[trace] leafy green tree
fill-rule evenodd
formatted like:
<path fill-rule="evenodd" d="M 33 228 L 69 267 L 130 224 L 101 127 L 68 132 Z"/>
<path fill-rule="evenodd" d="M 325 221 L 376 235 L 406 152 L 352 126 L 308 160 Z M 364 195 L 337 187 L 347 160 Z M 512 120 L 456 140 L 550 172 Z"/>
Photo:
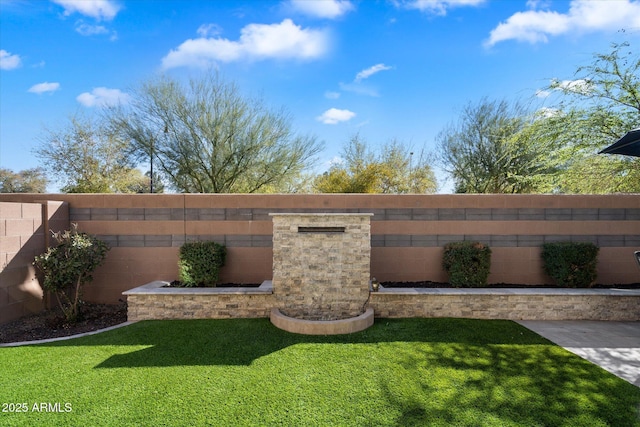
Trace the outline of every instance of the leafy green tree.
<path fill-rule="evenodd" d="M 393 141 L 383 146 L 381 151 L 378 155 L 370 150 L 365 142 L 358 135 L 354 135 L 343 149 L 342 157 L 344 162 L 333 166 L 325 173 L 316 177 L 312 186 L 316 192 L 327 193 L 378 193 L 393 194 L 416 193 L 434 193 L 437 189 L 437 183 L 432 169 L 427 161 L 427 157 L 422 152 L 415 160 L 410 149 L 397 141 Z"/>
<path fill-rule="evenodd" d="M 33 168 L 20 171 L 16 173 L 9 169 L 0 168 L 0 193 L 42 193 L 46 192 L 47 180 L 43 169 L 39 168 Z"/>
<path fill-rule="evenodd" d="M 195 193 L 226 193 L 231 192 L 248 193 L 274 191 L 287 186 L 301 173 L 322 147 L 315 138 L 294 134 L 287 112 L 269 110 L 262 101 L 243 96 L 236 85 L 224 81 L 215 73 L 208 73 L 199 78 L 190 80 L 188 86 L 166 76 L 144 83 L 133 93 L 132 100 L 127 106 L 121 106 L 108 112 L 112 128 L 131 144 L 133 154 L 155 165 L 173 188 L 179 191 Z"/>
<path fill-rule="evenodd" d="M 563 149 L 559 151 L 564 170 L 555 184 L 558 192 L 586 193 L 640 192 L 640 159 L 616 155 L 597 155 L 598 151 L 613 143 L 628 131 L 640 126 L 640 56 L 631 47 L 630 43 L 615 43 L 609 53 L 595 53 L 591 64 L 578 67 L 573 80 L 553 80 L 547 89 L 553 98 L 560 98 L 550 107 L 547 119 L 538 123 L 538 138 L 553 140 Z"/>
<path fill-rule="evenodd" d="M 144 175 L 139 169 L 134 169 L 131 174 L 130 181 L 126 188 L 126 193 L 135 193 L 139 194 L 148 193 L 156 193 L 154 194 L 164 193 L 164 184 L 161 177 L 156 173 L 153 174 L 153 192 L 151 186 L 151 172 L 147 171 Z"/>
<path fill-rule="evenodd" d="M 553 144 L 538 140 L 528 127 L 537 119 L 518 103 L 512 104 L 506 101 L 491 101 L 485 98 L 476 104 L 469 103 L 463 109 L 457 123 L 451 124 L 437 135 L 439 158 L 444 170 L 450 174 L 454 181 L 456 193 L 522 193 L 543 192 L 547 189 L 546 178 L 555 174 L 554 148 Z"/>
<path fill-rule="evenodd" d="M 140 178 L 141 172 L 135 169 L 127 150 L 128 144 L 101 122 L 86 116 L 75 115 L 71 117 L 68 122 L 62 128 L 54 130 L 46 129 L 40 145 L 35 151 L 35 155 L 41 159 L 44 168 L 47 172 L 61 180 L 63 184 L 61 191 L 71 193 L 121 193 L 132 192 L 130 188 Z"/>

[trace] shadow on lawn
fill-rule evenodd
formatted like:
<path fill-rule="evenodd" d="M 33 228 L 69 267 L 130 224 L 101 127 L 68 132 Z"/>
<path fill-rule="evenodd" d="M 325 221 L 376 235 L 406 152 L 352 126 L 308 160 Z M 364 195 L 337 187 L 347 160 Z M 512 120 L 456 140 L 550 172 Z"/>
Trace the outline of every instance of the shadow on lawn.
<path fill-rule="evenodd" d="M 266 319 L 238 319 L 236 320 L 144 321 L 117 330 L 78 339 L 47 344 L 54 347 L 75 346 L 145 346 L 126 353 L 113 355 L 98 365 L 97 369 L 151 367 L 223 365 L 248 366 L 258 359 L 297 344 L 377 344 L 394 346 L 391 359 L 373 362 L 394 366 L 411 375 L 399 382 L 380 373 L 382 394 L 376 404 L 383 405 L 397 413 L 396 425 L 481 425 L 491 419 L 524 425 L 592 425 L 594 420 L 603 420 L 605 425 L 640 425 L 637 411 L 640 400 L 640 390 L 513 322 L 464 319 L 378 319 L 371 328 L 356 334 L 336 336 L 308 336 L 293 334 L 277 329 Z M 403 345 L 403 343 L 424 343 L 429 345 Z"/>
<path fill-rule="evenodd" d="M 458 343 L 468 345 L 507 344 L 532 344 L 553 345 L 552 343 L 514 322 L 497 320 L 449 319 L 378 319 L 371 328 L 355 334 L 327 336 L 311 336 L 288 333 L 273 326 L 267 319 L 195 320 L 145 321 L 112 331 L 73 340 L 42 344 L 48 346 L 101 346 L 108 345 L 131 346 L 149 346 L 143 349 L 113 356 L 101 363 L 97 368 L 154 367 L 200 365 L 249 365 L 255 360 L 295 344 L 310 343 L 340 343 L 344 344 L 397 342 Z"/>
<path fill-rule="evenodd" d="M 419 392 L 408 394 L 387 384 L 382 385 L 385 399 L 401 411 L 396 425 L 476 425 L 509 422 L 519 425 L 595 425 L 594 420 L 613 426 L 640 426 L 640 390 L 627 382 L 616 378 L 588 362 L 554 346 L 537 347 L 526 346 L 476 345 L 454 344 L 449 354 L 423 349 L 419 354 L 410 350 L 397 352 L 396 356 L 410 371 L 419 372 L 421 366 L 428 365 L 464 373 L 461 377 L 432 378 L 416 375 L 414 381 Z"/>

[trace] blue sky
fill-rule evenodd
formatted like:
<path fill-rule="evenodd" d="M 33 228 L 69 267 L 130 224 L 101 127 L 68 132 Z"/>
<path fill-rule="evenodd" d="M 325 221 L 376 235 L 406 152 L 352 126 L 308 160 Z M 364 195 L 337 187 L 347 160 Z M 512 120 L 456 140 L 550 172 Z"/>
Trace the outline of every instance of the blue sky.
<path fill-rule="evenodd" d="M 226 79 L 235 81 L 247 95 L 262 97 L 272 108 L 287 108 L 298 132 L 315 135 L 326 144 L 316 170 L 325 170 L 347 140 L 357 132 L 374 147 L 394 139 L 413 145 L 414 151 L 434 151 L 436 134 L 457 119 L 462 106 L 483 98 L 521 100 L 539 109 L 552 102 L 538 91 L 554 78 L 571 81 L 578 66 L 590 63 L 594 52 L 609 52 L 611 43 L 640 38 L 640 0 L 575 0 L 569 1 L 521 0 L 316 0 L 246 1 L 160 0 L 0 0 L 0 167 L 18 171 L 39 165 L 32 151 L 44 133 L 43 128 L 59 128 L 76 112 L 94 114 L 106 105 L 127 102 L 131 88 L 161 72 L 183 79 L 217 68 Z M 451 185 L 438 170 L 441 192 L 450 192 Z"/>

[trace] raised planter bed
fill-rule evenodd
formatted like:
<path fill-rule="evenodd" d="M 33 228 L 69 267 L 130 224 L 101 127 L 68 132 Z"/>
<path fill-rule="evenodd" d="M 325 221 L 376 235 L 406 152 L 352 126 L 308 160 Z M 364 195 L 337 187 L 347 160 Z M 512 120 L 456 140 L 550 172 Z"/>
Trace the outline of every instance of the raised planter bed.
<path fill-rule="evenodd" d="M 456 317 L 486 319 L 532 320 L 587 320 L 636 321 L 640 320 L 640 289 L 579 289 L 557 288 L 391 288 L 381 287 L 379 291 L 371 294 L 369 306 L 374 308 L 377 317 L 399 318 L 408 317 Z"/>
<path fill-rule="evenodd" d="M 379 292 L 371 292 L 368 306 L 374 309 L 375 317 L 388 318 L 417 317 L 460 317 L 486 319 L 534 320 L 585 320 L 640 321 L 640 289 L 575 289 L 553 288 L 388 288 L 382 287 Z M 271 281 L 266 281 L 258 288 L 231 287 L 227 288 L 175 288 L 165 287 L 167 282 L 158 281 L 124 292 L 128 300 L 129 320 L 211 318 L 269 318 L 275 303 Z"/>
<path fill-rule="evenodd" d="M 268 318 L 274 301 L 271 281 L 266 281 L 257 288 L 251 287 L 180 288 L 176 287 L 168 287 L 169 282 L 155 281 L 122 293 L 127 297 L 129 321 L 157 319 L 231 318 Z"/>

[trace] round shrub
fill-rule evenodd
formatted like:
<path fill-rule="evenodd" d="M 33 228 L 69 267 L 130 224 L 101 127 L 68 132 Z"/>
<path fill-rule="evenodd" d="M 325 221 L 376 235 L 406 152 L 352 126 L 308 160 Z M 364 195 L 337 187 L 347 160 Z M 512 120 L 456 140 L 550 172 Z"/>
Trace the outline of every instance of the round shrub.
<path fill-rule="evenodd" d="M 543 267 L 546 274 L 553 278 L 558 286 L 567 287 L 590 287 L 597 277 L 597 257 L 599 249 L 595 244 L 587 242 L 553 242 L 543 244 L 542 251 Z"/>
<path fill-rule="evenodd" d="M 224 266 L 226 257 L 226 246 L 210 241 L 202 241 L 200 242 L 189 242 L 182 245 L 179 252 L 179 273 L 180 279 L 185 287 L 215 287 L 219 279 L 219 269 Z"/>
<path fill-rule="evenodd" d="M 479 242 L 467 241 L 449 243 L 444 246 L 443 263 L 444 270 L 448 273 L 450 284 L 455 287 L 486 287 L 490 270 L 491 260 L 491 251 L 489 246 Z"/>

